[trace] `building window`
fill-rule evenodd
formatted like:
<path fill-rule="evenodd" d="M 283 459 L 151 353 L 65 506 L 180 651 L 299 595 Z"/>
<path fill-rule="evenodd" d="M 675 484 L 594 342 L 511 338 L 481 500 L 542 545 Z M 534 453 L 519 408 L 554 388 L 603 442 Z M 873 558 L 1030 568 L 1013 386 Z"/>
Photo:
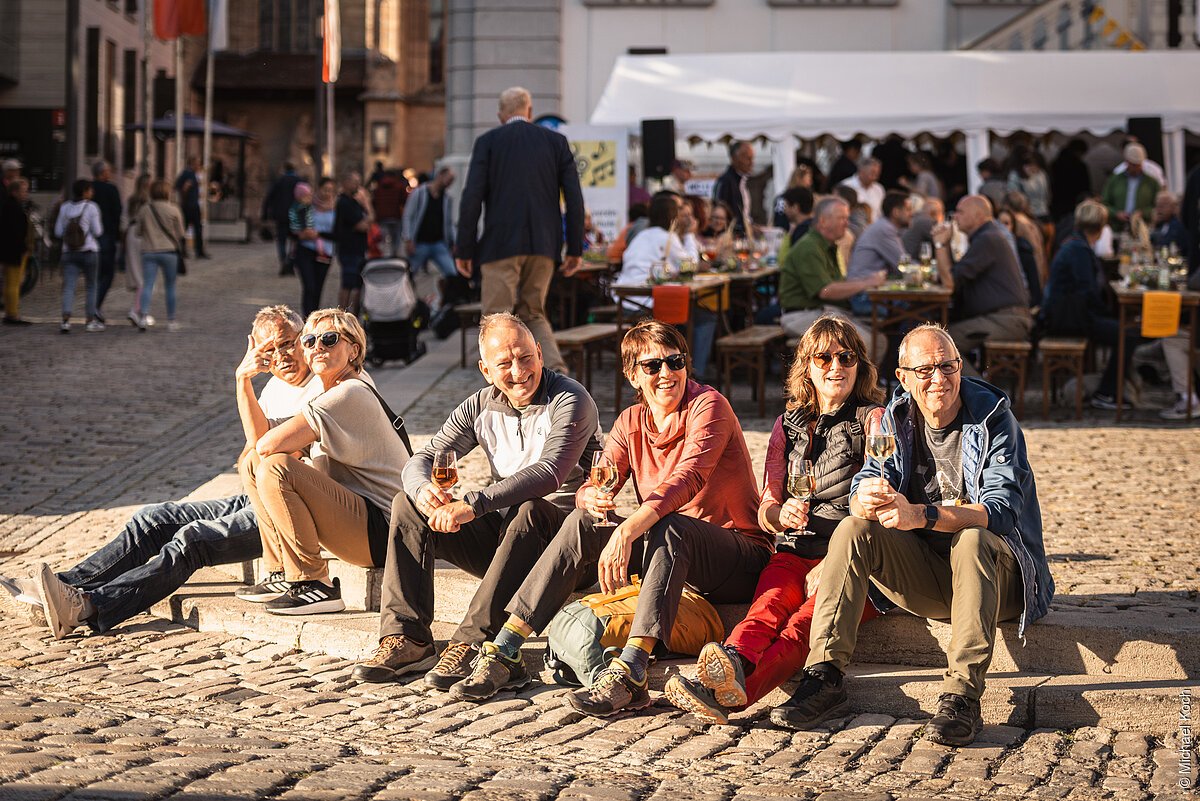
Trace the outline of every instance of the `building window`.
<path fill-rule="evenodd" d="M 373 154 L 379 154 L 386 153 L 390 150 L 391 124 L 387 122 L 372 122 L 370 130 L 370 140 L 371 150 Z"/>
<path fill-rule="evenodd" d="M 106 40 L 105 49 L 105 91 L 104 136 L 103 158 L 111 164 L 116 165 L 117 149 L 118 90 L 117 83 L 117 50 L 116 43 L 111 40 Z"/>
<path fill-rule="evenodd" d="M 443 0 L 429 0 L 429 84 L 434 85 L 444 84 L 445 78 L 445 62 L 447 18 L 447 7 L 448 3 Z"/>
<path fill-rule="evenodd" d="M 316 51 L 316 37 L 317 15 L 322 11 L 322 4 L 317 0 L 259 0 L 259 49 L 284 53 L 311 53 Z"/>
<path fill-rule="evenodd" d="M 138 12 L 139 4 L 138 0 L 125 0 L 124 6 L 126 15 L 132 16 L 136 16 Z"/>
<path fill-rule="evenodd" d="M 100 84 L 100 29 L 95 27 L 89 27 L 86 32 L 85 47 L 84 104 L 84 150 L 86 155 L 91 156 L 98 155 L 100 150 L 99 88 Z"/>

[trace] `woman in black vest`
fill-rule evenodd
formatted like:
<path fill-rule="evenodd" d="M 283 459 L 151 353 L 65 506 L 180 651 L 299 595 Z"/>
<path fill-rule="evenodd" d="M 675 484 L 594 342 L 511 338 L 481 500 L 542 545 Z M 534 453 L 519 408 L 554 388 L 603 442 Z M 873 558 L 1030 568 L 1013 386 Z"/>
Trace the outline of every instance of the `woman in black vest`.
<path fill-rule="evenodd" d="M 826 315 L 811 324 L 799 343 L 787 381 L 788 411 L 777 419 L 769 442 L 758 518 L 763 530 L 776 534 L 776 551 L 761 575 L 749 613 L 723 643 L 709 643 L 700 651 L 695 682 L 676 674 L 665 687 L 667 700 L 707 722 L 727 724 L 729 712 L 747 707 L 783 683 L 802 667 L 807 655 L 814 596 L 805 585 L 810 573 L 820 564 L 834 529 L 849 513 L 848 497 L 853 476 L 862 468 L 868 415 L 881 413 L 884 396 L 877 383 L 877 371 L 855 326 L 840 316 Z M 813 463 L 816 487 L 812 502 L 788 495 L 786 487 L 788 461 L 797 451 Z M 875 616 L 875 610 L 868 605 L 863 619 Z"/>

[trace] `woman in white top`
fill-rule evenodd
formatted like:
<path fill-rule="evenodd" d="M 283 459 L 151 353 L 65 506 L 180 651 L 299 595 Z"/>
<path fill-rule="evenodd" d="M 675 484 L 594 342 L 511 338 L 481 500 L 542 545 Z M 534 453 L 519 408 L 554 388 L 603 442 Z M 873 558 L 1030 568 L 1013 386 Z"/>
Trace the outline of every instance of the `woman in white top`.
<path fill-rule="evenodd" d="M 258 520 L 267 577 L 262 583 L 236 592 L 241 599 L 265 603 L 268 613 L 294 615 L 339 611 L 345 608 L 336 578 L 331 583 L 327 563 L 321 556 L 322 546 L 343 561 L 361 567 L 382 567 L 385 561 L 392 500 L 403 489 L 401 474 L 409 455 L 362 369 L 366 348 L 365 332 L 355 316 L 339 309 L 322 309 L 310 314 L 299 339 L 304 358 L 325 389 L 298 415 L 263 435 L 238 469 Z M 277 588 L 281 579 L 289 588 L 280 595 Z M 302 458 L 297 454 L 306 448 L 309 455 Z"/>
<path fill-rule="evenodd" d="M 98 237 L 104 232 L 98 207 L 92 200 L 92 182 L 86 179 L 77 179 L 72 186 L 70 201 L 62 203 L 56 219 L 54 234 L 63 241 L 61 258 L 62 274 L 62 321 L 59 330 L 66 335 L 70 333 L 76 285 L 80 274 L 84 276 L 86 288 L 86 331 L 91 332 L 104 331 L 105 325 L 100 321 L 97 307 L 98 287 Z"/>

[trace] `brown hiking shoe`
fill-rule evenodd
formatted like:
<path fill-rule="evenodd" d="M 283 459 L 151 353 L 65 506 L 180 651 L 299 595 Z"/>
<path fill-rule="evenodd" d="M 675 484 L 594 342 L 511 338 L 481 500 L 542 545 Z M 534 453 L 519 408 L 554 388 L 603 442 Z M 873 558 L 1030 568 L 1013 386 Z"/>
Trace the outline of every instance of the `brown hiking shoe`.
<path fill-rule="evenodd" d="M 522 657 L 519 653 L 515 660 L 506 658 L 493 643 L 483 643 L 479 654 L 473 659 L 471 675 L 453 685 L 449 691 L 452 696 L 461 700 L 484 701 L 504 689 L 520 689 L 531 683 L 532 679 L 526 668 Z"/>
<path fill-rule="evenodd" d="M 367 660 L 354 668 L 353 676 L 361 681 L 376 683 L 393 681 L 404 675 L 428 670 L 436 661 L 436 652 L 432 644 L 419 644 L 402 635 L 390 635 L 382 638 L 375 653 Z"/>
<path fill-rule="evenodd" d="M 435 667 L 427 673 L 424 678 L 425 684 L 439 690 L 447 690 L 455 684 L 471 675 L 472 669 L 472 663 L 476 655 L 476 650 L 474 646 L 468 643 L 450 642 L 442 653 Z"/>
<path fill-rule="evenodd" d="M 567 703 L 577 711 L 593 716 L 606 717 L 622 712 L 632 712 L 649 707 L 652 702 L 648 692 L 647 682 L 638 683 L 633 680 L 626 665 L 619 660 L 613 660 L 609 667 L 600 674 L 594 685 L 571 693 L 567 696 Z"/>

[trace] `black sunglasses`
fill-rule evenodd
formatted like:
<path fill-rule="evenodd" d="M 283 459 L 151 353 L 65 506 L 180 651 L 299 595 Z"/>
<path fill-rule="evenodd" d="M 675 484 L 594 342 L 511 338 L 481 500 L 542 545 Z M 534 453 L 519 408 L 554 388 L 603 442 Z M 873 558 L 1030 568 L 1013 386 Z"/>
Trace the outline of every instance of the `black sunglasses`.
<path fill-rule="evenodd" d="M 835 358 L 840 365 L 847 368 L 855 366 L 858 361 L 858 356 L 852 351 L 848 350 L 844 350 L 836 353 L 820 352 L 812 354 L 812 361 L 819 367 L 823 369 L 828 367 Z"/>
<path fill-rule="evenodd" d="M 922 380 L 926 380 L 932 377 L 935 370 L 940 371 L 943 375 L 948 376 L 955 374 L 961 369 L 962 361 L 961 357 L 934 364 L 930 364 L 913 367 L 900 367 L 898 369 L 913 373 Z"/>
<path fill-rule="evenodd" d="M 314 349 L 318 340 L 327 349 L 334 347 L 340 340 L 341 336 L 339 332 L 335 331 L 328 331 L 319 335 L 311 333 L 301 336 L 299 341 L 304 349 L 309 350 Z"/>
<path fill-rule="evenodd" d="M 663 358 L 652 358 L 643 360 L 637 363 L 646 375 L 654 375 L 659 373 L 664 362 L 671 371 L 680 371 L 685 369 L 687 363 L 685 354 L 674 354 Z"/>

